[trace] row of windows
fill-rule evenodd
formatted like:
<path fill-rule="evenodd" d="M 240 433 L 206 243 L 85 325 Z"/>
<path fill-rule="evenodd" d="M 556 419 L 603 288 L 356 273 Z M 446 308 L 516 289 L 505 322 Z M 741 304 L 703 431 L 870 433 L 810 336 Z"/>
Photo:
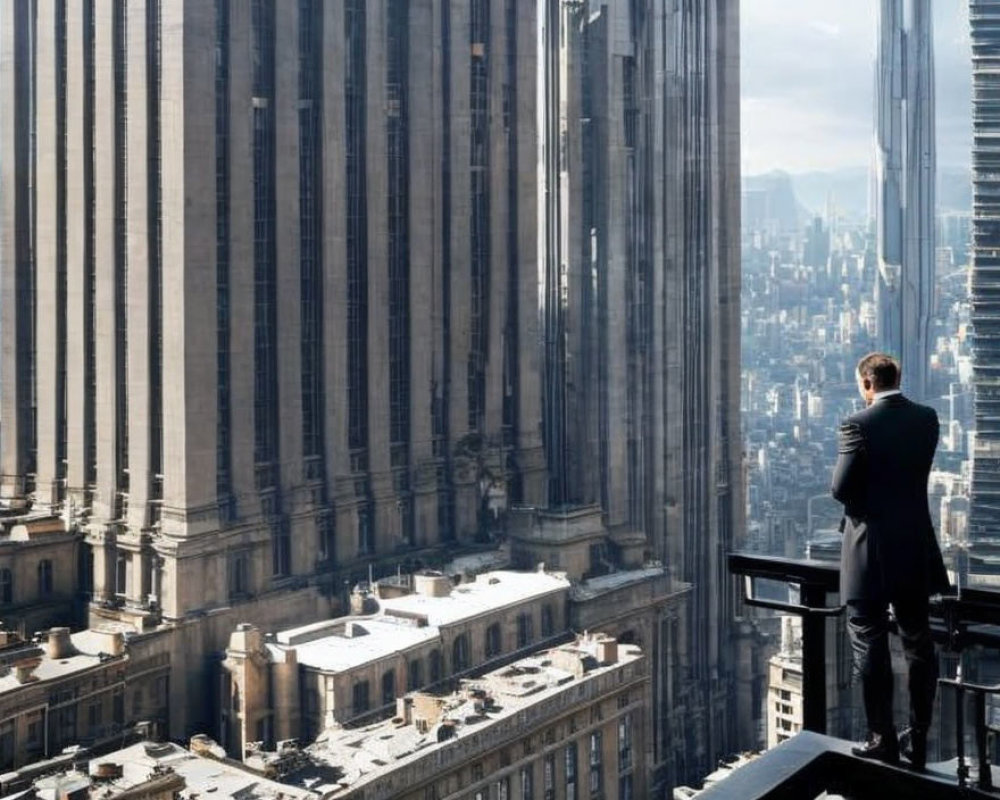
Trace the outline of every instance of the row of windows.
<path fill-rule="evenodd" d="M 322 138 L 319 130 L 320 116 L 320 83 L 317 79 L 321 73 L 322 29 L 322 4 L 311 0 L 299 0 L 299 195 L 300 287 L 302 316 L 301 339 L 301 380 L 303 424 L 303 454 L 306 459 L 316 458 L 317 469 L 322 466 L 325 412 L 323 398 L 322 320 L 323 316 L 321 267 L 322 255 L 320 228 L 322 172 Z M 313 474 L 310 479 L 321 478 L 319 474 Z"/>
<path fill-rule="evenodd" d="M 460 673 L 472 668 L 470 634 L 466 633 L 457 636 L 452 645 L 452 673 Z M 485 653 L 487 660 L 504 654 L 501 623 L 495 623 L 487 628 L 485 639 Z M 517 649 L 527 647 L 534 639 L 534 617 L 527 612 L 517 616 Z M 353 684 L 353 710 L 355 714 L 363 713 L 371 709 L 369 683 L 366 679 Z M 407 691 L 413 691 L 425 685 L 423 660 L 416 658 L 407 662 Z M 383 673 L 381 684 L 381 706 L 389 705 L 396 700 L 396 673 L 393 668 Z M 444 678 L 444 664 L 440 650 L 434 650 L 428 655 L 427 682 L 433 685 Z M 542 608 L 542 637 L 554 635 L 554 606 L 547 605 Z"/>
<path fill-rule="evenodd" d="M 50 597 L 54 592 L 53 575 L 53 565 L 51 560 L 45 559 L 38 563 L 36 570 L 37 578 L 37 589 L 38 597 L 43 598 Z M 0 568 L 0 604 L 12 604 L 14 600 L 15 585 L 13 572 L 8 568 Z"/>
<path fill-rule="evenodd" d="M 489 222 L 488 150 L 489 146 L 487 49 L 489 37 L 489 6 L 487 0 L 473 0 L 470 11 L 470 38 L 471 50 L 470 73 L 470 241 L 470 339 L 467 370 L 468 398 L 468 426 L 471 431 L 481 430 L 485 408 L 487 344 L 489 326 L 488 315 L 488 299 L 490 291 L 489 258 L 490 245 Z"/>

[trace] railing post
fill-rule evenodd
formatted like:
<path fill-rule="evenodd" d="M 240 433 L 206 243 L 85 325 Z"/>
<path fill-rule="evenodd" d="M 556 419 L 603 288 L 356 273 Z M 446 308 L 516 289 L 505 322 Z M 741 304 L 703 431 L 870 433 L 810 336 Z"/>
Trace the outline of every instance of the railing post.
<path fill-rule="evenodd" d="M 826 734 L 827 722 L 826 695 L 825 616 L 819 614 L 805 613 L 802 620 L 803 729 L 822 734 Z M 810 608 L 822 609 L 826 601 L 826 592 L 823 587 L 804 583 L 800 585 L 801 604 Z"/>

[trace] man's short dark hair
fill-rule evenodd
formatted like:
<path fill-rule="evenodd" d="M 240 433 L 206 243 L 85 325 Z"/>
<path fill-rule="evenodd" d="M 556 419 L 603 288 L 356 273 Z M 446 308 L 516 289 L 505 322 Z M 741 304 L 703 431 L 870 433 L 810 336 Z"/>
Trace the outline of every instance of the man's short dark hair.
<path fill-rule="evenodd" d="M 874 352 L 865 356 L 858 362 L 857 373 L 863 379 L 869 380 L 876 391 L 894 389 L 900 385 L 901 369 L 899 361 L 890 355 L 884 353 Z"/>

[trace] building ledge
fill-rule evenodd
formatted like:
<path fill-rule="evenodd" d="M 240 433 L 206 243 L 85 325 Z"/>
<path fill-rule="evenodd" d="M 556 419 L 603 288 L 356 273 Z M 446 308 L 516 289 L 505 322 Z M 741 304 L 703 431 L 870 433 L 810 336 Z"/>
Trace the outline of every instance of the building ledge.
<path fill-rule="evenodd" d="M 948 800 L 962 798 L 996 798 L 996 794 L 979 790 L 971 786 L 959 787 L 955 761 L 929 764 L 925 772 L 918 773 L 904 766 L 897 767 L 859 758 L 851 754 L 852 743 L 808 731 L 804 731 L 735 770 L 694 796 L 699 800 L 779 800 L 820 796 L 824 792 L 857 800 L 901 798 L 921 798 L 925 800 Z M 1000 777 L 1000 769 L 992 768 L 994 785 Z"/>

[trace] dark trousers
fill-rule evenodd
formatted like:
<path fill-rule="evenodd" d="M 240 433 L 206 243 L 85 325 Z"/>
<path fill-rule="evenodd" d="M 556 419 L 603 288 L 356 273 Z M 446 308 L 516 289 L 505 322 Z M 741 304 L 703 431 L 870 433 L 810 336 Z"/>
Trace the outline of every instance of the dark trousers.
<path fill-rule="evenodd" d="M 888 603 L 854 602 L 848 604 L 848 628 L 852 646 L 855 675 L 861 678 L 865 709 L 870 731 L 887 736 L 894 734 L 893 707 L 893 679 L 888 642 L 889 623 Z M 914 728 L 927 731 L 930 725 L 938 675 L 937 659 L 930 633 L 928 599 L 924 596 L 893 601 L 892 606 L 908 665 L 908 684 L 910 700 L 909 724 Z"/>

